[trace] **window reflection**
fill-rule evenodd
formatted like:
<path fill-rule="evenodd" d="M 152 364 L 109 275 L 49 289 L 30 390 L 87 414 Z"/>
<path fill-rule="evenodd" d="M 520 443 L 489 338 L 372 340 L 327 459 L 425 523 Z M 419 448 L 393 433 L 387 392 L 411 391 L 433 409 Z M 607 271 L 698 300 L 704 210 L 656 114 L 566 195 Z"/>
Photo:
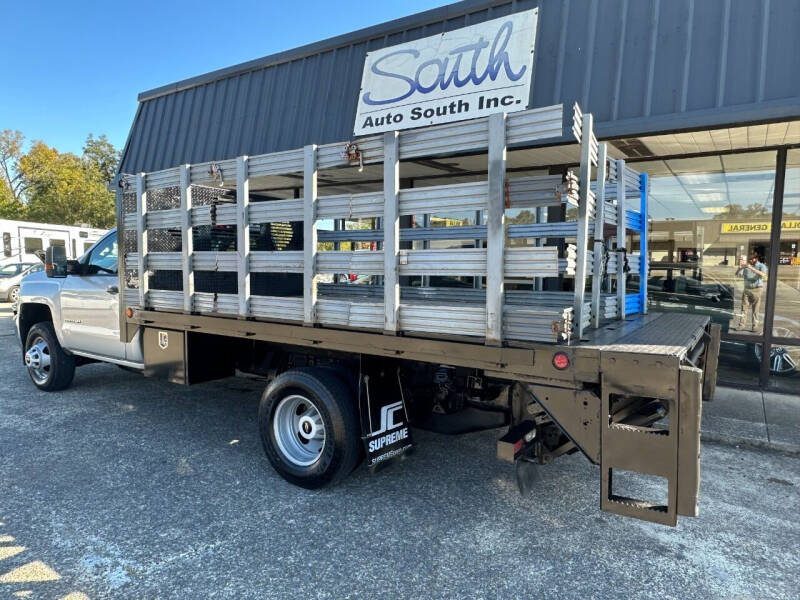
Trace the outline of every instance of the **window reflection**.
<path fill-rule="evenodd" d="M 743 154 L 641 162 L 631 165 L 635 169 L 646 172 L 650 175 L 649 211 L 651 221 L 648 287 L 649 303 L 654 310 L 705 313 L 722 326 L 723 331 L 750 335 L 762 333 L 766 294 L 767 263 L 775 174 L 775 151 Z"/>

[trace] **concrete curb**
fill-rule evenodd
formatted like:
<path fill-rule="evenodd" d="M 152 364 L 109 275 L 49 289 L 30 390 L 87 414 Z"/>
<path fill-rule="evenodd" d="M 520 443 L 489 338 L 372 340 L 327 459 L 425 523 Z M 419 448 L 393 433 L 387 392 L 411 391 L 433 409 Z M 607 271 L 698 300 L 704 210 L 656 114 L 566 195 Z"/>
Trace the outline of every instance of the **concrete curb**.
<path fill-rule="evenodd" d="M 759 439 L 732 436 L 711 432 L 701 431 L 701 441 L 716 443 L 724 445 L 737 447 L 742 446 L 755 449 L 766 450 L 794 457 L 800 457 L 800 445 L 767 441 Z"/>

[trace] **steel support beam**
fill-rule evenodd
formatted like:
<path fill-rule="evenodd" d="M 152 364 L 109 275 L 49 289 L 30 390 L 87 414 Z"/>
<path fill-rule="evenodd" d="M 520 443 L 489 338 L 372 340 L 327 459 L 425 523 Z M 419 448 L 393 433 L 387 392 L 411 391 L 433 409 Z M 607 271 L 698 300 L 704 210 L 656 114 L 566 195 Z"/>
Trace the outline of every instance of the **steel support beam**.
<path fill-rule="evenodd" d="M 236 167 L 237 186 L 236 191 L 236 216 L 237 238 L 237 284 L 239 311 L 239 316 L 245 317 L 250 314 L 249 306 L 251 293 L 250 262 L 250 243 L 249 210 L 250 201 L 248 167 L 248 156 L 241 156 L 237 158 Z"/>
<path fill-rule="evenodd" d="M 592 279 L 592 326 L 596 328 L 600 326 L 601 316 L 601 291 L 604 275 L 603 270 L 604 256 L 606 251 L 604 230 L 605 220 L 605 184 L 607 176 L 607 147 L 606 143 L 600 143 L 598 149 L 597 184 L 596 188 L 595 217 L 593 240 L 594 261 Z"/>
<path fill-rule="evenodd" d="M 139 304 L 141 308 L 145 308 L 149 283 L 147 272 L 147 257 L 148 251 L 146 222 L 147 214 L 147 204 L 146 177 L 145 173 L 141 173 L 136 176 L 136 200 L 137 234 L 138 272 L 139 294 Z"/>
<path fill-rule="evenodd" d="M 179 166 L 180 178 L 181 237 L 183 257 L 182 266 L 182 284 L 184 311 L 189 312 L 193 311 L 194 279 L 194 272 L 193 265 L 194 253 L 192 229 L 192 195 L 190 165 L 186 164 Z"/>
<path fill-rule="evenodd" d="M 488 123 L 488 187 L 489 191 L 487 213 L 487 259 L 486 282 L 486 345 L 502 345 L 502 339 L 504 280 L 505 222 L 506 135 L 506 113 L 496 113 L 489 116 Z"/>
<path fill-rule="evenodd" d="M 647 173 L 640 173 L 640 214 L 641 218 L 639 264 L 639 295 L 642 314 L 647 314 L 647 289 L 648 267 L 648 224 L 647 220 L 648 214 L 647 194 L 648 182 L 648 177 Z"/>
<path fill-rule="evenodd" d="M 625 207 L 626 199 L 626 190 L 624 178 L 625 161 L 621 159 L 617 161 L 617 191 L 616 195 L 617 201 L 617 251 L 619 251 L 617 265 L 617 298 L 619 319 L 624 319 L 626 316 L 626 274 L 624 269 L 625 263 L 624 259 L 627 248 L 626 221 L 626 211 Z"/>
<path fill-rule="evenodd" d="M 398 329 L 398 320 L 400 299 L 399 264 L 400 235 L 399 222 L 399 136 L 397 131 L 384 133 L 384 210 L 383 217 L 384 239 L 384 332 L 394 334 Z"/>
<path fill-rule="evenodd" d="M 303 273 L 304 293 L 304 325 L 312 327 L 316 320 L 317 288 L 316 261 L 318 249 L 316 213 L 317 213 L 318 191 L 317 145 L 309 145 L 304 147 L 304 184 L 303 188 L 304 208 L 304 269 Z"/>
<path fill-rule="evenodd" d="M 590 183 L 591 173 L 591 154 L 593 123 L 593 116 L 589 113 L 585 113 L 582 118 L 581 157 L 580 167 L 577 248 L 575 282 L 574 315 L 573 332 L 579 340 L 583 333 L 583 324 L 584 302 L 587 267 L 588 236 Z"/>

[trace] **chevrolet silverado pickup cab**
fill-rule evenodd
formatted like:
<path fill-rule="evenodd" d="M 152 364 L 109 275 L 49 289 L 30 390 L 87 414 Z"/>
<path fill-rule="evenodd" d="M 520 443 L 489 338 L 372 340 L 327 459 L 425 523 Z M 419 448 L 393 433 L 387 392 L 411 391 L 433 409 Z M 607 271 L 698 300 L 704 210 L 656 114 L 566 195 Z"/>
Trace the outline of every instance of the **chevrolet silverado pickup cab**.
<path fill-rule="evenodd" d="M 120 325 L 118 308 L 119 294 L 117 275 L 117 233 L 115 229 L 106 234 L 76 261 L 65 261 L 65 277 L 50 277 L 46 271 L 32 274 L 22 280 L 21 295 L 17 307 L 16 324 L 25 334 L 23 341 L 25 348 L 24 360 L 34 384 L 41 389 L 49 391 L 63 389 L 71 383 L 76 366 L 98 360 L 143 370 L 141 341 L 139 336 L 129 342 L 120 341 Z"/>

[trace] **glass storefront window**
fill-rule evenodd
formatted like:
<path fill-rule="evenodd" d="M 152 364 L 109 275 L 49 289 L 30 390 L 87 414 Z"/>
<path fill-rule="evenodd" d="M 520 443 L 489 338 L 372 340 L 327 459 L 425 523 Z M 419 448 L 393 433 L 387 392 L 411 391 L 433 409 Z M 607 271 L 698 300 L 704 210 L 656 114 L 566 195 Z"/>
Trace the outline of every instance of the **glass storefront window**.
<path fill-rule="evenodd" d="M 758 334 L 762 332 L 766 290 L 767 264 L 774 186 L 776 153 L 771 151 L 705 157 L 641 162 L 632 164 L 632 168 L 649 173 L 650 249 L 648 287 L 649 302 L 653 310 L 701 313 L 709 315 L 722 326 L 723 333 Z"/>
<path fill-rule="evenodd" d="M 720 352 L 718 366 L 718 381 L 722 383 L 735 383 L 754 387 L 759 386 L 761 348 L 761 344 L 741 341 L 722 340 L 720 347 Z"/>
<path fill-rule="evenodd" d="M 775 303 L 775 312 L 772 335 L 777 337 L 786 338 L 797 338 L 800 345 L 800 150 L 789 150 L 787 154 L 787 165 L 784 190 L 782 222 L 779 238 L 779 249 Z"/>

